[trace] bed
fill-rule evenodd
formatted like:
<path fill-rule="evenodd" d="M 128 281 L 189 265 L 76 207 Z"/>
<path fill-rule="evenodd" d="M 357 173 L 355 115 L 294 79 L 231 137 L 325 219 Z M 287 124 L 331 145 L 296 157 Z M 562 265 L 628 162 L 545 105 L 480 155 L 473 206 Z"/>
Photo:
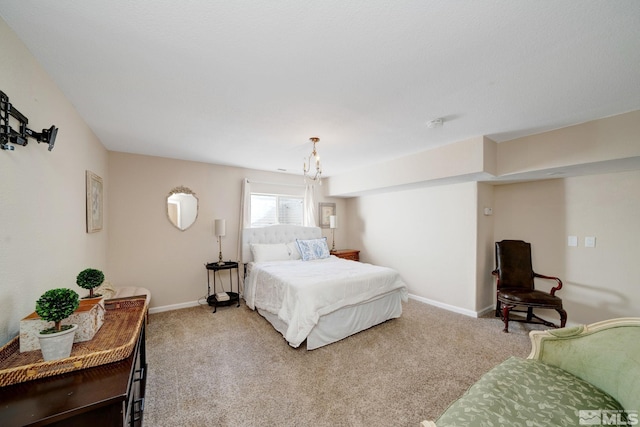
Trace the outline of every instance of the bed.
<path fill-rule="evenodd" d="M 248 307 L 256 311 L 271 323 L 292 347 L 299 347 L 305 340 L 307 350 L 312 350 L 337 341 L 391 319 L 400 317 L 402 313 L 402 303 L 408 300 L 407 288 L 396 271 L 389 268 L 342 259 L 331 255 L 319 227 L 306 227 L 282 225 L 268 227 L 244 229 L 242 237 L 242 260 L 245 265 L 244 298 Z"/>

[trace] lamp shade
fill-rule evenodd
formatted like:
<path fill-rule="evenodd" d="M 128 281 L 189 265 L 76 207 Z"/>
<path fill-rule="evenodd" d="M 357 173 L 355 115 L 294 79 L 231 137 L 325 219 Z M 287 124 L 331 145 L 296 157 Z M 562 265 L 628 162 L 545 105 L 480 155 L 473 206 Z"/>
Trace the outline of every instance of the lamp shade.
<path fill-rule="evenodd" d="M 215 235 L 218 236 L 225 236 L 226 232 L 226 228 L 225 219 L 215 219 L 214 224 L 215 222 L 214 230 L 215 228 Z"/>
<path fill-rule="evenodd" d="M 331 229 L 333 229 L 337 228 L 338 224 L 337 216 L 336 215 L 332 215 L 330 216 L 329 217 L 329 225 Z"/>

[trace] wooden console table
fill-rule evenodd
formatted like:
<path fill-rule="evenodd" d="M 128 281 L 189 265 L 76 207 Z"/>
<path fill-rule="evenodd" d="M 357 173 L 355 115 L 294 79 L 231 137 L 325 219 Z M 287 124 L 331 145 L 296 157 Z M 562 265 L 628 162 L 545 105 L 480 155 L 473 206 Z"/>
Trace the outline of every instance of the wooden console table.
<path fill-rule="evenodd" d="M 145 323 L 141 321 L 141 326 L 137 333 L 137 340 L 132 352 L 127 358 L 114 362 L 62 374 L 0 387 L 0 423 L 3 427 L 32 426 L 56 426 L 61 427 L 88 426 L 92 427 L 135 426 L 142 426 L 147 372 L 145 341 Z"/>

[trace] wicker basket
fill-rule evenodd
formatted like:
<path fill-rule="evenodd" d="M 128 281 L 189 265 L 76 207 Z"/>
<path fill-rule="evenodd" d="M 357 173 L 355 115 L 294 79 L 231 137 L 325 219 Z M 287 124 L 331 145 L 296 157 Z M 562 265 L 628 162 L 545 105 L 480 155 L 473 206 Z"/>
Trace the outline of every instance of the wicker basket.
<path fill-rule="evenodd" d="M 106 312 L 103 326 L 96 334 L 92 340 L 74 344 L 70 357 L 53 361 L 44 361 L 40 350 L 19 353 L 19 337 L 16 337 L 0 349 L 0 386 L 4 386 L 96 366 L 121 360 L 127 358 L 132 352 L 136 344 L 147 310 L 145 297 L 117 300 L 109 300 L 105 301 Z"/>

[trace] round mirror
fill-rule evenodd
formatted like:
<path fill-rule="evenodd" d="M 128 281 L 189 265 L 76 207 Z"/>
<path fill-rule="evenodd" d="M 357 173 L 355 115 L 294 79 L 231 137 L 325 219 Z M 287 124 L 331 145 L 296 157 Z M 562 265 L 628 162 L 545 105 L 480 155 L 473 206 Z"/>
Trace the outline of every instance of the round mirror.
<path fill-rule="evenodd" d="M 196 220 L 198 213 L 198 199 L 192 191 L 186 187 L 180 186 L 171 190 L 167 199 L 167 215 L 169 220 L 174 226 L 183 231 L 190 227 Z"/>

